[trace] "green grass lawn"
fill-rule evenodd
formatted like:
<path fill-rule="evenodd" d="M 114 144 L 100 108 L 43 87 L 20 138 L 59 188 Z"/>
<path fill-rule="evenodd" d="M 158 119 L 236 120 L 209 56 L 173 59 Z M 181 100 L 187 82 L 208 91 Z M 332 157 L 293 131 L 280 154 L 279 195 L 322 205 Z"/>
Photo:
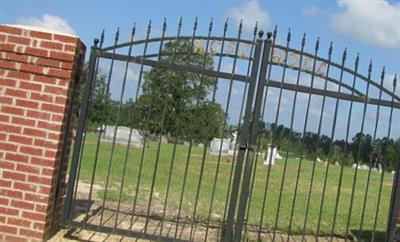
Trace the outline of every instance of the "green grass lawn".
<path fill-rule="evenodd" d="M 181 216 L 192 216 L 197 190 L 202 162 L 203 148 L 192 146 L 182 207 Z M 153 195 L 152 212 L 157 213 L 163 206 L 166 193 L 172 154 L 174 145 L 162 143 L 161 146 Z M 169 214 L 176 215 L 178 210 L 189 145 L 177 145 L 171 179 L 167 209 Z M 313 163 L 308 160 L 303 160 L 300 172 L 299 183 L 294 212 L 292 229 L 293 233 L 300 233 L 303 227 Z M 278 224 L 278 228 L 284 231 L 288 229 L 297 174 L 299 160 L 293 157 L 289 157 L 282 197 Z M 197 208 L 196 219 L 207 220 L 216 170 L 218 157 L 206 154 L 204 169 Z M 273 228 L 275 220 L 285 159 L 277 161 L 271 170 L 268 190 L 263 221 L 264 227 Z M 329 171 L 322 217 L 320 234 L 326 235 L 331 233 L 340 173 L 340 166 L 331 165 Z M 354 170 L 350 167 L 344 167 L 335 231 L 336 236 L 345 234 L 353 182 Z M 306 233 L 311 235 L 316 233 L 326 168 L 325 164 L 317 163 L 315 171 L 314 184 L 312 189 Z M 149 196 L 157 154 L 157 142 L 149 142 L 149 147 L 145 149 L 139 191 L 137 196 L 138 204 L 147 204 Z M 122 203 L 127 205 L 133 203 L 139 171 L 142 149 L 131 147 L 125 172 L 125 185 L 123 190 Z M 212 213 L 214 218 L 223 217 L 230 176 L 232 157 L 225 157 L 221 160 Z M 109 180 L 109 189 L 107 193 L 107 203 L 111 204 L 118 200 L 127 146 L 119 144 L 115 146 Z M 258 159 L 249 215 L 249 224 L 259 224 L 268 167 L 262 165 L 262 159 Z M 365 212 L 363 230 L 372 230 L 374 222 L 380 185 L 381 174 L 372 170 Z M 360 222 L 367 181 L 368 171 L 360 170 L 357 178 L 350 230 L 359 230 Z M 86 141 L 80 172 L 80 180 L 90 184 L 92 174 L 96 147 L 97 134 L 89 134 Z M 99 156 L 94 183 L 104 188 L 97 192 L 97 199 L 103 199 L 111 148 L 111 143 L 101 142 Z M 385 231 L 392 183 L 392 174 L 385 173 L 377 222 L 377 231 Z M 286 152 L 280 151 L 281 156 Z M 148 209 L 144 205 L 143 210 Z"/>

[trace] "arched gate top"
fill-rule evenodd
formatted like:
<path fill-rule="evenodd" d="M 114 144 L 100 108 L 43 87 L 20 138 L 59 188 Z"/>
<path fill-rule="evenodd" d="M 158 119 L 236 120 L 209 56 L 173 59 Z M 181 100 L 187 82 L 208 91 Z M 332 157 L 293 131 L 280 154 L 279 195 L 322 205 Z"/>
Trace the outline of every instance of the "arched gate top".
<path fill-rule="evenodd" d="M 335 92 L 341 92 L 338 98 L 362 102 L 367 99 L 367 103 L 389 106 L 393 103 L 396 107 L 400 108 L 400 97 L 395 94 L 397 79 L 395 74 L 391 90 L 384 86 L 385 78 L 385 67 L 380 74 L 380 80 L 373 80 L 372 75 L 372 61 L 368 67 L 367 75 L 359 73 L 359 56 L 357 55 L 353 69 L 349 68 L 345 63 L 347 56 L 347 50 L 343 51 L 341 63 L 332 60 L 333 47 L 331 42 L 327 59 L 317 54 L 319 47 L 319 38 L 315 45 L 315 53 L 304 51 L 306 39 L 304 34 L 300 50 L 289 46 L 292 39 L 290 29 L 286 39 L 286 45 L 276 43 L 277 37 L 277 26 L 273 33 L 269 33 L 272 37 L 271 54 L 269 64 L 273 66 L 278 66 L 310 75 L 312 79 L 318 78 L 341 88 Z M 218 58 L 230 58 L 235 61 L 241 60 L 253 62 L 254 48 L 257 40 L 261 40 L 263 32 L 258 30 L 256 25 L 252 34 L 252 38 L 244 38 L 242 24 L 240 23 L 235 37 L 228 36 L 228 23 L 225 22 L 221 37 L 213 35 L 213 21 L 210 22 L 207 35 L 197 35 L 197 18 L 193 27 L 192 35 L 181 35 L 182 25 L 182 19 L 178 25 L 177 35 L 173 36 L 166 36 L 166 20 L 161 33 L 159 37 L 150 37 L 151 29 L 151 22 L 148 26 L 146 38 L 135 39 L 136 27 L 132 29 L 131 40 L 119 44 L 119 29 L 116 34 L 114 44 L 106 47 L 102 47 L 104 40 L 104 30 L 101 36 L 98 51 L 98 56 L 104 58 L 111 58 L 123 61 L 129 60 L 133 62 L 151 66 L 160 65 L 159 61 L 161 57 L 176 54 L 188 54 L 186 53 L 166 53 L 162 51 L 162 46 L 169 42 L 178 41 L 187 41 L 192 43 L 192 52 Z M 174 68 L 178 70 L 210 75 L 211 76 L 248 82 L 249 78 L 245 75 L 233 71 L 229 72 L 222 70 L 206 70 L 202 67 L 184 65 L 180 66 L 169 66 L 164 62 L 165 67 Z M 146 48 L 151 44 L 160 45 L 150 53 L 132 55 L 120 54 L 124 49 L 136 46 Z M 333 97 L 337 96 L 333 90 L 323 90 L 319 88 L 299 84 L 298 92 L 308 92 L 319 95 L 325 95 Z M 270 75 L 266 79 L 266 85 L 285 89 L 294 90 L 296 85 L 274 80 Z M 339 77 L 330 75 L 328 69 L 338 68 L 341 76 L 351 76 L 354 80 L 351 86 Z M 367 92 L 371 86 L 377 88 L 381 94 L 386 94 L 389 98 L 378 100 Z M 364 82 L 361 86 L 367 89 L 360 88 L 360 81 Z"/>

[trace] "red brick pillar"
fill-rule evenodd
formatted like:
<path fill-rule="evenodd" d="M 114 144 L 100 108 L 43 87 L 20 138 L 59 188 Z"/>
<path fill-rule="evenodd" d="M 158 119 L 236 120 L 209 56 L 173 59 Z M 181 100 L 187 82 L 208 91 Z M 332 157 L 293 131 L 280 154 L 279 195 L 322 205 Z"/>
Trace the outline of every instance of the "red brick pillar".
<path fill-rule="evenodd" d="M 44 30 L 32 29 L 28 27 L 0 25 L 0 241 L 41 241 L 47 239 L 57 227 L 62 210 L 62 206 L 65 184 L 65 178 L 70 142 L 69 122 L 71 115 L 71 100 L 76 89 L 84 57 L 85 47 L 77 37 L 63 35 Z"/>

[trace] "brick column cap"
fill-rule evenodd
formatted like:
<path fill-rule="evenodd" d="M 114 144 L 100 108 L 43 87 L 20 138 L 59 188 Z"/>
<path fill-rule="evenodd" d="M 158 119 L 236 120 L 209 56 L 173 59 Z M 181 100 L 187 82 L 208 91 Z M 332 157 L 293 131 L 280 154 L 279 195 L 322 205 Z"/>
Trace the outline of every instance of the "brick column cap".
<path fill-rule="evenodd" d="M 41 32 L 53 34 L 62 35 L 75 38 L 79 38 L 77 35 L 56 30 L 48 28 L 42 27 L 31 26 L 27 25 L 13 24 L 0 24 L 0 25 L 8 27 L 13 28 L 23 29 L 31 31 Z"/>

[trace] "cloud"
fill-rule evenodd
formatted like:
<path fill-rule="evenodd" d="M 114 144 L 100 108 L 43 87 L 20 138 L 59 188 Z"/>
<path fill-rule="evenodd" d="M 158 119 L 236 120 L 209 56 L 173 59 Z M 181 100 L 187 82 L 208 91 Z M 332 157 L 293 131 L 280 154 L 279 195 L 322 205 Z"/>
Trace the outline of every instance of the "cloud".
<path fill-rule="evenodd" d="M 338 0 L 339 7 L 345 11 L 333 14 L 330 17 L 330 24 L 337 33 L 349 36 L 354 39 L 367 43 L 373 44 L 380 47 L 387 48 L 391 48 L 400 49 L 400 29 L 399 25 L 400 21 L 400 3 L 396 3 L 390 4 L 387 0 L 363 1 L 352 1 Z"/>
<path fill-rule="evenodd" d="M 304 5 L 302 9 L 301 14 L 306 17 L 316 17 L 321 15 L 322 14 L 323 14 L 322 10 L 320 9 L 318 5 Z"/>
<path fill-rule="evenodd" d="M 250 0 L 242 4 L 234 7 L 229 10 L 229 17 L 233 19 L 236 23 L 239 23 L 242 19 L 243 21 L 243 25 L 244 29 L 251 30 L 253 30 L 256 23 L 257 22 L 260 30 L 260 28 L 265 28 L 270 26 L 270 18 L 267 12 L 263 10 L 262 9 L 258 0 Z"/>
<path fill-rule="evenodd" d="M 36 17 L 27 18 L 21 17 L 17 19 L 16 23 L 18 24 L 44 28 L 53 30 L 68 34 L 76 35 L 76 31 L 68 24 L 67 20 L 64 19 L 58 16 L 51 15 L 47 14 L 43 14 L 41 18 L 34 18 Z"/>

